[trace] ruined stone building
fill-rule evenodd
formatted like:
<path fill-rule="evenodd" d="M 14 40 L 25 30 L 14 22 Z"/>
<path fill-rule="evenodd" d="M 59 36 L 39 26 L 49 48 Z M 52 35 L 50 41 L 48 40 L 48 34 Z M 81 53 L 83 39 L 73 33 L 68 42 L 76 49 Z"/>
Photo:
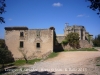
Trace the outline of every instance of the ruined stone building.
<path fill-rule="evenodd" d="M 89 32 L 87 32 L 84 26 L 80 26 L 76 25 L 70 26 L 67 24 L 65 24 L 64 34 L 58 35 L 57 34 L 57 39 L 60 44 L 64 39 L 66 35 L 67 37 L 68 33 L 75 32 L 79 34 L 80 40 L 79 38 L 80 42 L 80 47 L 83 48 L 88 48 L 92 47 L 93 44 L 91 40 L 92 40 L 93 36 L 94 35 L 90 35 Z"/>
<path fill-rule="evenodd" d="M 61 43 L 64 39 L 64 38 L 67 34 L 71 32 L 75 32 L 79 33 L 80 40 L 80 44 L 82 48 L 89 47 L 91 46 L 89 42 L 87 41 L 88 37 L 88 35 L 91 36 L 88 32 L 87 33 L 84 26 L 75 26 L 77 25 L 69 26 L 67 25 L 64 30 L 64 34 L 60 35 L 57 35 L 56 37 L 55 28 L 52 27 L 47 29 L 29 29 L 26 27 L 5 27 L 5 41 L 8 48 L 12 53 L 14 58 L 14 59 L 18 60 L 16 59 L 23 59 L 23 55 L 24 53 L 27 57 L 27 59 L 40 58 L 45 58 L 49 54 L 55 50 L 56 46 L 55 40 L 56 41 L 57 41 L 59 45 L 59 47 L 57 45 L 57 49 L 61 49 L 60 48 L 58 48 L 62 46 Z"/>
<path fill-rule="evenodd" d="M 53 52 L 53 40 L 54 42 L 53 38 L 54 34 L 54 29 L 29 29 L 26 27 L 5 27 L 5 40 L 6 44 L 8 47 L 8 48 L 12 53 L 15 59 L 22 58 L 23 58 L 22 52 L 27 55 L 28 59 L 32 59 L 34 57 L 40 58 L 42 56 L 43 58 L 43 54 L 45 57 L 45 54 L 49 54 L 49 53 Z"/>

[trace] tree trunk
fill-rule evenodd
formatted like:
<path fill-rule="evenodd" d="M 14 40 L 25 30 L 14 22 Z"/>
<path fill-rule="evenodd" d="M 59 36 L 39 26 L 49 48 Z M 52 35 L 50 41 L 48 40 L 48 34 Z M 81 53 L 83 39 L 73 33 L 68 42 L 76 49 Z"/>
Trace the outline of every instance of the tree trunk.
<path fill-rule="evenodd" d="M 28 61 L 25 55 L 24 54 L 24 58 L 26 62 L 27 64 L 28 62 Z"/>

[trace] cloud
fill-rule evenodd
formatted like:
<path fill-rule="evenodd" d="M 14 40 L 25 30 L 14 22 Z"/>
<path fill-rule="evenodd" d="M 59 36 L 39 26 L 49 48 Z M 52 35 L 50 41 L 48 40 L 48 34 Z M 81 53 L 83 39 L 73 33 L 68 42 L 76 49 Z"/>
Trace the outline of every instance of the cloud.
<path fill-rule="evenodd" d="M 85 17 L 89 18 L 91 16 L 84 14 L 80 14 L 76 16 L 79 17 Z"/>
<path fill-rule="evenodd" d="M 78 15 L 76 16 L 78 17 L 84 17 L 86 15 L 80 14 Z"/>
<path fill-rule="evenodd" d="M 10 18 L 7 20 L 12 21 L 12 19 Z"/>
<path fill-rule="evenodd" d="M 61 7 L 63 5 L 59 2 L 57 3 L 53 3 L 53 6 L 56 7 Z"/>

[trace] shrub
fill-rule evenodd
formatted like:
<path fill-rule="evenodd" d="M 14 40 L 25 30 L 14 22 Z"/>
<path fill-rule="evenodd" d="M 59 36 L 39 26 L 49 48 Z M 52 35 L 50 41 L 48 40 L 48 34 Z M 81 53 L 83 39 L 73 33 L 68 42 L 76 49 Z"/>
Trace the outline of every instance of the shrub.
<path fill-rule="evenodd" d="M 68 41 L 67 40 L 63 40 L 61 43 L 64 45 L 67 45 L 68 43 Z"/>

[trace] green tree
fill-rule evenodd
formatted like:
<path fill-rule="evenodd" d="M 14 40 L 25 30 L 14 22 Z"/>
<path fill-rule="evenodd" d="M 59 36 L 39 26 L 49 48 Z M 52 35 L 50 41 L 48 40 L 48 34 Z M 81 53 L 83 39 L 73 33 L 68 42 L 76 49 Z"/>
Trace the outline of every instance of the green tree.
<path fill-rule="evenodd" d="M 96 47 L 100 47 L 100 34 L 96 36 L 93 41 L 93 45 Z"/>
<path fill-rule="evenodd" d="M 97 9 L 98 13 L 97 11 L 98 16 L 100 13 L 100 0 L 87 0 L 91 3 L 90 4 L 88 7 L 93 10 L 96 11 Z"/>
<path fill-rule="evenodd" d="M 0 0 L 0 21 L 1 23 L 5 23 L 4 19 L 1 15 L 5 12 L 5 6 L 6 8 L 5 0 Z"/>
<path fill-rule="evenodd" d="M 5 48 L 5 40 L 4 39 L 0 39 L 0 48 Z"/>
<path fill-rule="evenodd" d="M 0 48 L 0 64 L 2 64 L 2 68 L 4 69 L 4 64 L 6 64 L 14 62 L 14 59 L 12 53 L 6 48 Z"/>
<path fill-rule="evenodd" d="M 78 33 L 74 33 L 72 32 L 68 34 L 65 38 L 68 42 L 71 47 L 75 48 L 79 48 L 80 47 L 79 44 L 79 34 Z"/>

